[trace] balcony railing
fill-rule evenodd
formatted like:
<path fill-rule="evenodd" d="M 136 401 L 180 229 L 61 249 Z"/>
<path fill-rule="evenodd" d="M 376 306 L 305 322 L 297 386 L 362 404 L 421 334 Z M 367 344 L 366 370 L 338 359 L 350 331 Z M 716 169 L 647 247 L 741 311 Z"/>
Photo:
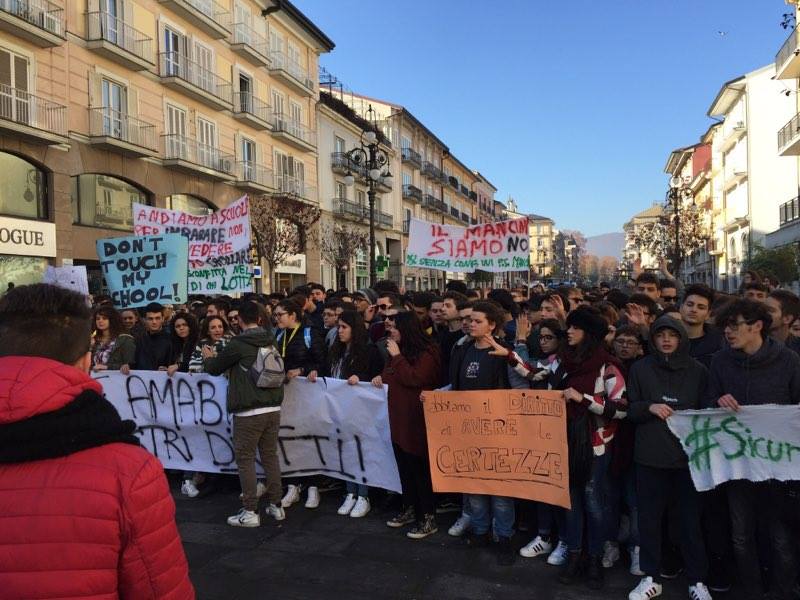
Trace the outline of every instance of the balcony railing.
<path fill-rule="evenodd" d="M 461 212 L 461 220 L 465 223 L 469 223 L 470 221 L 470 216 L 466 213 Z"/>
<path fill-rule="evenodd" d="M 403 198 L 416 200 L 418 202 L 422 202 L 422 190 L 410 184 L 404 184 L 402 194 Z"/>
<path fill-rule="evenodd" d="M 780 73 L 784 66 L 795 56 L 798 49 L 798 37 L 796 29 L 793 29 L 777 54 L 775 60 L 776 73 Z"/>
<path fill-rule="evenodd" d="M 110 137 L 138 146 L 152 150 L 157 150 L 156 133 L 155 125 L 142 121 L 127 114 L 107 107 L 90 108 L 90 135 Z"/>
<path fill-rule="evenodd" d="M 37 129 L 62 136 L 66 136 L 66 106 L 55 103 L 25 91 L 0 83 L 0 120 L 10 121 Z"/>
<path fill-rule="evenodd" d="M 196 10 L 215 22 L 224 27 L 227 27 L 230 19 L 230 13 L 219 3 L 214 0 L 185 0 L 185 2 Z"/>
<path fill-rule="evenodd" d="M 422 164 L 422 171 L 423 175 L 436 180 L 441 180 L 443 173 L 439 168 L 432 163 L 425 160 Z"/>
<path fill-rule="evenodd" d="M 274 188 L 280 192 L 287 194 L 293 194 L 310 201 L 317 202 L 317 191 L 315 187 L 308 184 L 301 179 L 287 175 L 274 174 Z"/>
<path fill-rule="evenodd" d="M 453 176 L 449 176 L 448 178 L 448 182 L 450 186 L 456 190 L 458 190 L 459 186 L 458 180 L 454 177 Z"/>
<path fill-rule="evenodd" d="M 477 201 L 477 193 L 474 191 L 470 191 L 469 194 L 469 198 L 474 201 Z"/>
<path fill-rule="evenodd" d="M 335 214 L 359 220 L 365 219 L 368 215 L 367 208 L 363 205 L 344 198 L 334 198 L 332 202 Z"/>
<path fill-rule="evenodd" d="M 346 152 L 335 152 L 331 154 L 331 167 L 333 171 L 345 175 L 349 173 L 361 180 L 367 180 L 367 170 L 364 165 L 355 163 L 351 160 Z"/>
<path fill-rule="evenodd" d="M 314 83 L 307 69 L 303 68 L 301 64 L 295 60 L 289 58 L 287 54 L 281 51 L 272 51 L 270 54 L 271 63 L 270 70 L 275 70 L 284 71 L 310 91 L 314 91 Z"/>
<path fill-rule="evenodd" d="M 401 152 L 402 162 L 408 162 L 416 165 L 419 167 L 421 164 L 421 155 L 416 151 L 409 147 L 402 147 Z"/>
<path fill-rule="evenodd" d="M 469 197 L 469 192 L 470 192 L 469 188 L 465 185 L 461 184 L 460 189 L 461 194 L 465 196 L 465 197 Z"/>
<path fill-rule="evenodd" d="M 266 103 L 249 92 L 235 92 L 233 95 L 233 108 L 235 113 L 244 113 L 252 115 L 268 123 L 272 123 L 272 116 L 271 107 Z"/>
<path fill-rule="evenodd" d="M 152 38 L 128 25 L 122 20 L 104 11 L 88 13 L 88 41 L 104 40 L 140 58 L 152 63 L 153 59 Z"/>
<path fill-rule="evenodd" d="M 796 114 L 791 120 L 778 131 L 777 137 L 778 149 L 780 150 L 785 148 L 794 142 L 800 135 L 800 114 Z"/>
<path fill-rule="evenodd" d="M 283 113 L 274 113 L 274 127 L 273 131 L 278 132 L 283 132 L 294 138 L 312 146 L 316 146 L 316 137 L 315 132 L 308 128 L 300 122 L 290 119 Z"/>
<path fill-rule="evenodd" d="M 237 181 L 244 183 L 250 182 L 265 187 L 271 188 L 274 184 L 274 180 L 273 171 L 268 168 L 251 161 L 240 161 L 236 163 L 236 173 Z"/>
<path fill-rule="evenodd" d="M 229 104 L 232 102 L 232 91 L 231 84 L 212 71 L 178 52 L 164 52 L 160 55 L 160 73 L 162 77 L 176 77 L 193 85 Z"/>
<path fill-rule="evenodd" d="M 393 228 L 393 215 L 387 213 L 376 211 L 375 214 L 375 223 L 382 227 Z"/>
<path fill-rule="evenodd" d="M 403 221 L 402 225 L 402 229 L 403 233 L 408 234 L 410 230 L 410 221 L 406 219 L 406 220 Z"/>
<path fill-rule="evenodd" d="M 62 38 L 65 38 L 64 13 L 62 8 L 46 0 L 0 0 L 0 12 L 5 12 L 23 20 L 37 27 Z"/>
<path fill-rule="evenodd" d="M 455 207 L 450 206 L 450 215 L 457 219 L 460 218 L 460 211 Z"/>
<path fill-rule="evenodd" d="M 231 175 L 234 174 L 235 159 L 232 155 L 221 152 L 219 148 L 199 142 L 195 139 L 175 134 L 167 134 L 162 136 L 164 140 L 164 160 L 181 160 L 210 169 Z"/>
<path fill-rule="evenodd" d="M 231 44 L 241 44 L 251 48 L 265 59 L 264 64 L 268 61 L 269 53 L 269 44 L 266 37 L 254 29 L 247 23 L 235 23 L 232 27 Z"/>
<path fill-rule="evenodd" d="M 800 197 L 796 197 L 791 200 L 780 205 L 779 208 L 780 226 L 782 227 L 800 219 Z"/>

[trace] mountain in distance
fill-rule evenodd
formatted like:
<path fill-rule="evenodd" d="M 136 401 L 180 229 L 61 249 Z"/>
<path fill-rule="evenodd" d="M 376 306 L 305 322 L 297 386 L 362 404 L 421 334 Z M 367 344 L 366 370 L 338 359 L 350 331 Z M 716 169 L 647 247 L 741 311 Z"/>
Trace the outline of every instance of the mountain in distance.
<path fill-rule="evenodd" d="M 621 256 L 625 241 L 624 233 L 620 232 L 616 232 L 587 237 L 585 253 L 599 257 L 607 256 L 617 258 Z"/>

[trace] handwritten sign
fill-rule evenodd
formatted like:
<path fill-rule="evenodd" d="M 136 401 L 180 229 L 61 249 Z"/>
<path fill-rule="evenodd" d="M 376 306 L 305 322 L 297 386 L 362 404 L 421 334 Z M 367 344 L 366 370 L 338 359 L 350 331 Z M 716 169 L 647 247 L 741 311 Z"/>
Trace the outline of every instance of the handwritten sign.
<path fill-rule="evenodd" d="M 97 240 L 96 246 L 101 268 L 115 306 L 121 308 L 145 306 L 151 302 L 166 303 L 184 303 L 187 299 L 187 274 L 186 270 L 188 247 L 188 242 L 179 234 L 138 237 L 134 236 Z"/>
<path fill-rule="evenodd" d="M 199 216 L 177 211 L 152 207 L 136 203 L 133 205 L 134 231 L 137 235 L 180 234 L 189 241 L 188 265 L 189 292 L 193 294 L 223 294 L 252 291 L 252 271 L 250 265 L 250 249 L 251 238 L 248 197 L 244 196 L 225 208 L 207 215 Z"/>
<path fill-rule="evenodd" d="M 570 508 L 565 406 L 561 392 L 526 390 L 491 390 L 466 392 L 424 392 L 423 396 L 433 489 L 440 492 L 458 492 L 506 496 L 540 501 Z"/>
<path fill-rule="evenodd" d="M 762 405 L 742 407 L 737 413 L 722 409 L 695 411 L 690 410 L 677 412 L 666 421 L 670 430 L 680 440 L 689 460 L 689 465 L 693 481 L 698 491 L 707 491 L 729 480 L 742 479 L 757 481 L 776 479 L 781 481 L 800 480 L 800 410 L 799 406 Z"/>
<path fill-rule="evenodd" d="M 430 223 L 412 218 L 410 225 L 410 235 L 406 255 L 405 265 L 455 272 L 472 272 L 479 270 L 491 272 L 526 271 L 529 267 L 529 246 L 528 219 L 526 217 L 513 220 L 463 227 Z"/>
<path fill-rule="evenodd" d="M 286 476 L 307 476 L 319 474 L 399 492 L 401 487 L 391 443 L 385 388 L 379 389 L 367 383 L 350 386 L 345 381 L 328 378 L 312 384 L 304 378 L 295 378 L 285 389 L 278 444 L 281 473 Z M 163 372 L 133 370 L 128 376 L 113 371 L 94 374 L 103 387 L 106 396 L 123 418 L 134 420 L 138 427 L 136 432 L 144 447 L 160 459 L 165 468 L 191 471 L 233 473 L 237 471 L 233 450 L 231 417 L 226 412 L 227 381 L 224 377 L 177 373 L 172 378 Z"/>
<path fill-rule="evenodd" d="M 64 266 L 60 267 L 48 266 L 44 274 L 43 283 L 51 284 L 80 293 L 84 295 L 89 295 L 87 274 L 86 267 L 82 265 L 76 266 Z"/>

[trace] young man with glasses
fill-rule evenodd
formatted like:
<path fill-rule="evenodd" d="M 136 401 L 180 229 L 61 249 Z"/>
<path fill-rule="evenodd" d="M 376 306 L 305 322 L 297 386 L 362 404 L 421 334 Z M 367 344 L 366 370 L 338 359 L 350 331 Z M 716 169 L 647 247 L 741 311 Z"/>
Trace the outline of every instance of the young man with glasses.
<path fill-rule="evenodd" d="M 722 310 L 716 318 L 729 345 L 712 358 L 707 399 L 709 405 L 723 407 L 735 412 L 743 406 L 767 404 L 797 405 L 800 401 L 800 357 L 779 342 L 769 337 L 772 319 L 764 302 L 741 299 L 734 301 Z M 765 539 L 771 555 L 771 578 L 770 593 L 777 598 L 792 598 L 792 589 L 797 578 L 796 561 L 797 544 L 787 524 L 797 509 L 792 507 L 787 483 L 772 480 L 757 482 L 741 479 L 725 483 L 730 512 L 733 547 L 737 570 L 747 598 L 762 597 L 761 580 L 762 573 L 757 532 L 760 522 L 766 525 Z"/>
<path fill-rule="evenodd" d="M 335 342 L 338 331 L 338 319 L 343 310 L 342 302 L 338 299 L 330 299 L 325 302 L 322 313 L 323 323 L 325 331 L 325 346 L 328 350 Z"/>

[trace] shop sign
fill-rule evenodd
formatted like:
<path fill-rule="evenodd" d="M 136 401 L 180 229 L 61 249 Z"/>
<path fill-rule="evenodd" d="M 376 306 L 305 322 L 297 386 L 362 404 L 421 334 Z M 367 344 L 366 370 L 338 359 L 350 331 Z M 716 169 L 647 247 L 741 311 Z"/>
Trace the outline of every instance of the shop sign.
<path fill-rule="evenodd" d="M 0 217 L 0 254 L 43 257 L 56 257 L 56 228 L 54 223 L 11 218 L 7 217 Z"/>

